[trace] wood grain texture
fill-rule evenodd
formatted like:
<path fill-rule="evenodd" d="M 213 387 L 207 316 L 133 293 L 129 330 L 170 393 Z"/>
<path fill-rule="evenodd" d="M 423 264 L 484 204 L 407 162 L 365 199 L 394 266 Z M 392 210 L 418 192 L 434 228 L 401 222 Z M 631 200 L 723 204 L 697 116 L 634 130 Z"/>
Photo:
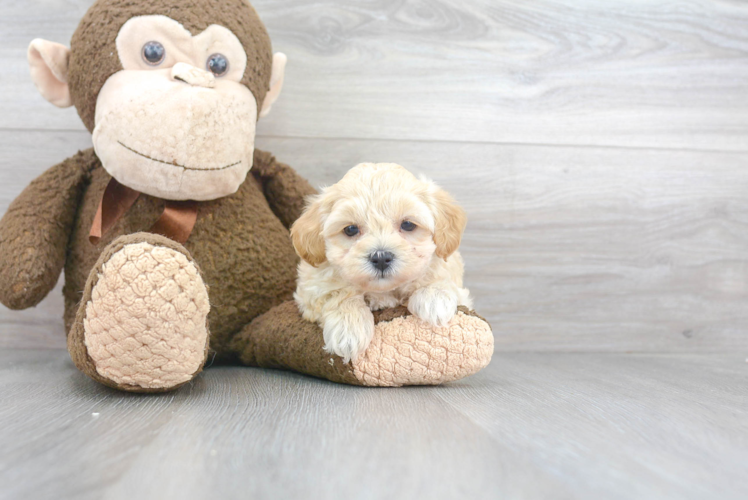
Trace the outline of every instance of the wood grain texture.
<path fill-rule="evenodd" d="M 474 295 L 476 308 L 493 324 L 498 350 L 576 350 L 674 352 L 748 352 L 748 197 L 748 158 L 745 154 L 596 148 L 516 146 L 469 143 L 278 139 L 264 138 L 257 143 L 297 167 L 302 174 L 319 184 L 334 183 L 348 168 L 362 161 L 395 161 L 428 176 L 449 190 L 468 211 L 469 223 L 461 248 L 466 264 L 465 282 Z"/>
<path fill-rule="evenodd" d="M 259 137 L 256 146 L 274 152 L 279 159 L 290 164 L 317 186 L 333 183 L 348 169 L 361 161 L 396 161 L 428 176 L 449 189 L 469 213 L 469 223 L 461 250 L 466 262 L 466 284 L 474 294 L 477 310 L 493 324 L 497 350 L 696 352 L 748 352 L 748 165 L 748 156 L 738 153 L 508 145 L 432 142 L 335 140 Z M 86 132 L 0 132 L 1 152 L 14 159 L 27 155 L 27 169 L 19 171 L 0 158 L 0 187 L 0 211 L 35 176 L 49 164 L 72 154 L 77 147 L 87 147 L 89 138 Z M 61 322 L 62 307 L 58 289 L 35 310 L 19 313 L 0 310 L 1 347 L 64 347 Z M 39 141 L 50 144 L 45 148 L 34 148 Z"/>
<path fill-rule="evenodd" d="M 349 168 L 360 161 L 394 161 L 431 177 L 448 189 L 468 210 L 470 221 L 462 249 L 477 308 L 495 327 L 497 353 L 490 367 L 474 377 L 441 387 L 380 390 L 341 386 L 285 372 L 231 367 L 212 368 L 174 395 L 139 396 L 112 392 L 75 371 L 64 348 L 60 286 L 34 310 L 0 313 L 0 499 L 95 498 L 291 498 L 408 498 L 743 499 L 748 497 L 748 187 L 748 4 L 729 0 L 646 1 L 490 0 L 253 0 L 278 49 L 290 55 L 285 90 L 270 116 L 259 123 L 257 147 L 271 151 L 317 185 L 333 183 Z M 25 48 L 35 36 L 66 43 L 92 0 L 0 0 L 0 213 L 36 175 L 91 143 L 73 108 L 59 111 L 39 97 L 29 79 Z"/>
<path fill-rule="evenodd" d="M 364 1 L 360 2 L 254 2 L 270 29 L 276 48 L 292 56 L 285 92 L 269 118 L 260 122 L 258 146 L 272 151 L 317 184 L 332 183 L 359 161 L 395 161 L 435 178 L 467 207 L 471 220 L 462 249 L 467 261 L 466 279 L 480 312 L 494 324 L 498 350 L 717 352 L 748 351 L 748 251 L 747 155 L 745 145 L 748 96 L 742 89 L 746 74 L 745 5 L 727 2 L 642 3 L 573 3 Z M 0 58 L 8 69 L 0 84 L 0 211 L 43 170 L 91 144 L 73 109 L 57 110 L 37 96 L 29 80 L 24 47 L 36 35 L 66 42 L 90 2 L 86 0 L 49 0 L 5 4 L 0 22 Z M 59 290 L 34 310 L 16 313 L 0 309 L 0 347 L 63 347 Z M 599 143 L 623 147 L 589 147 Z"/>
<path fill-rule="evenodd" d="M 748 4 L 728 0 L 646 1 L 613 0 L 608 2 L 547 0 L 528 3 L 511 0 L 375 0 L 357 1 L 255 0 L 254 4 L 269 28 L 275 48 L 290 55 L 284 94 L 264 126 L 267 133 L 280 136 L 474 141 L 500 143 L 595 145 L 747 151 L 748 95 L 744 90 L 748 75 Z M 55 111 L 36 94 L 28 75 L 24 49 L 35 36 L 67 43 L 90 0 L 3 0 L 0 24 L 0 61 L 5 69 L 0 97 L 0 128 L 83 130 L 73 110 Z"/>
<path fill-rule="evenodd" d="M 446 498 L 705 499 L 744 499 L 748 493 L 748 363 L 736 355 L 497 354 L 491 365 L 477 376 L 438 388 L 373 389 L 348 387 L 284 372 L 236 367 L 212 368 L 176 394 L 140 396 L 114 392 L 86 378 L 74 368 L 64 352 L 56 351 L 0 351 L 0 390 L 8 404 L 0 404 L 0 497 L 5 499 L 90 498 L 126 499 L 271 498 L 330 498 L 340 496 L 375 499 Z"/>

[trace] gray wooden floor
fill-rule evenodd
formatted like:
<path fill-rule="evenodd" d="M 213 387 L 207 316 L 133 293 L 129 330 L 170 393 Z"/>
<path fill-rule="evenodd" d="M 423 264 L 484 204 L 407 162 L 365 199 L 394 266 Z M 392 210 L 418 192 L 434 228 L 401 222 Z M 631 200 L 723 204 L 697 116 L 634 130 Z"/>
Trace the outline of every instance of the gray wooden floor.
<path fill-rule="evenodd" d="M 286 372 L 235 367 L 212 368 L 186 388 L 174 394 L 148 397 L 116 393 L 82 376 L 61 350 L 19 350 L 0 353 L 0 422 L 0 497 L 25 499 L 92 498 L 131 499 L 210 498 L 314 499 L 339 498 L 470 498 L 745 499 L 748 488 L 748 365 L 739 354 L 684 354 L 498 353 L 489 368 L 470 379 L 435 388 L 375 389 L 347 387 Z"/>
<path fill-rule="evenodd" d="M 466 259 L 466 279 L 478 309 L 495 327 L 497 355 L 490 367 L 475 377 L 439 388 L 371 390 L 339 386 L 289 373 L 233 368 L 210 368 L 197 382 L 173 395 L 140 397 L 115 393 L 92 383 L 74 370 L 64 350 L 60 288 L 34 310 L 0 313 L 0 498 L 221 498 L 321 498 L 346 495 L 361 498 L 748 498 L 748 15 L 748 3 L 729 0 L 538 0 L 255 0 L 276 48 L 289 56 L 285 89 L 270 116 L 259 123 L 257 144 L 293 166 L 317 186 L 333 182 L 360 161 L 394 161 L 443 183 L 466 208 L 470 219 L 461 251 Z M 29 78 L 24 49 L 34 37 L 66 43 L 92 0 L 0 0 L 0 212 L 40 172 L 92 143 L 74 110 L 58 110 L 38 96 Z"/>

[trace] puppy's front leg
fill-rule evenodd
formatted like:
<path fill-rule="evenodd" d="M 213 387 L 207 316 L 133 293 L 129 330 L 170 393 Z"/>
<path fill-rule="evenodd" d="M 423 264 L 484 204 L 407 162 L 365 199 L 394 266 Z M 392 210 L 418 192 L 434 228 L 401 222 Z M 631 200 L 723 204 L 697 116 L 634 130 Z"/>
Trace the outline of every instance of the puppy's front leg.
<path fill-rule="evenodd" d="M 427 322 L 437 326 L 446 326 L 452 318 L 457 313 L 457 306 L 462 302 L 461 298 L 460 289 L 452 283 L 444 281 L 431 284 L 416 290 L 412 293 L 408 300 L 408 310 L 414 315 Z"/>
<path fill-rule="evenodd" d="M 365 295 L 365 299 L 371 311 L 378 311 L 389 308 L 393 308 L 400 305 L 400 301 L 391 293 L 368 293 Z"/>
<path fill-rule="evenodd" d="M 332 301 L 326 304 L 324 315 L 322 319 L 323 333 L 326 351 L 340 356 L 345 363 L 355 359 L 366 350 L 373 336 L 375 327 L 373 314 L 365 302 L 363 295 L 358 295 L 338 301 Z"/>

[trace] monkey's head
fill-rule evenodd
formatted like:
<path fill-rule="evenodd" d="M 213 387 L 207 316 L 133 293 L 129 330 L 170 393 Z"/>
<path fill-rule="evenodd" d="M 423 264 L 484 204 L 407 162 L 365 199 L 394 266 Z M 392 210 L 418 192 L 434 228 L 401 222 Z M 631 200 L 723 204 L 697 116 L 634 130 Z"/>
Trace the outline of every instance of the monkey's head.
<path fill-rule="evenodd" d="M 232 194 L 240 187 L 252 165 L 256 121 L 269 112 L 282 87 L 286 57 L 280 53 L 272 54 L 270 39 L 261 21 L 247 0 L 98 0 L 87 12 L 73 36 L 70 49 L 60 44 L 38 39 L 31 43 L 28 54 L 33 80 L 43 97 L 59 107 L 75 106 L 86 127 L 93 133 L 94 148 L 105 169 L 122 184 L 150 195 L 173 200 L 209 200 Z"/>

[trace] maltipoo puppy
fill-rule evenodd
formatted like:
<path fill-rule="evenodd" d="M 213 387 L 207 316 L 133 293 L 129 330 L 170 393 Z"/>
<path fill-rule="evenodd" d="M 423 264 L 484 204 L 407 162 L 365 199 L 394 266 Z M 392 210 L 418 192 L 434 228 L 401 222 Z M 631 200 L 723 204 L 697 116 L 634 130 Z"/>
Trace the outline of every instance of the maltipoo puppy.
<path fill-rule="evenodd" d="M 449 194 L 428 180 L 419 180 L 400 165 L 363 163 L 353 168 L 337 183 L 311 199 L 305 211 L 290 230 L 293 244 L 301 260 L 295 298 L 305 319 L 319 324 L 323 330 L 326 351 L 339 355 L 346 363 L 365 351 L 374 333 L 373 311 L 405 304 L 412 314 L 433 325 L 445 326 L 456 313 L 458 305 L 471 306 L 468 290 L 462 285 L 463 261 L 457 250 L 466 224 L 466 215 Z"/>

